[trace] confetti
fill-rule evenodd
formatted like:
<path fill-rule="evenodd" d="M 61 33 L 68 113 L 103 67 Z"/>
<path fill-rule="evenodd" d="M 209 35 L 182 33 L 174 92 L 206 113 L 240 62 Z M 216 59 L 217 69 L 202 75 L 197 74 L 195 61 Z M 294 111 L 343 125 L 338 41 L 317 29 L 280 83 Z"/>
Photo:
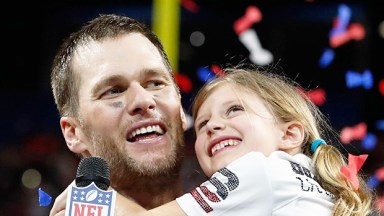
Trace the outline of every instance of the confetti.
<path fill-rule="evenodd" d="M 373 76 L 370 70 L 366 70 L 362 73 L 361 74 L 355 71 L 349 70 L 345 73 L 346 84 L 348 88 L 353 88 L 361 86 L 365 88 L 366 89 L 371 89 L 373 86 L 373 81 L 374 83 Z"/>
<path fill-rule="evenodd" d="M 45 192 L 40 188 L 38 189 L 39 195 L 39 202 L 40 206 L 46 206 L 50 205 L 51 201 L 52 201 L 52 197 Z"/>

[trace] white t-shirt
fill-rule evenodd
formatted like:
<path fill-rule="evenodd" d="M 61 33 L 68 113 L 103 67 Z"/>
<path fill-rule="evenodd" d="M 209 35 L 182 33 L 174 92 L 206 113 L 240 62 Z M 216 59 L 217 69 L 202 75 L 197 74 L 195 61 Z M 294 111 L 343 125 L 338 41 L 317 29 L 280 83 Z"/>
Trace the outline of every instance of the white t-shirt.
<path fill-rule="evenodd" d="M 314 178 L 314 176 L 310 170 L 310 158 L 302 154 L 297 154 L 293 156 L 281 151 L 276 151 L 268 157 L 259 152 L 251 152 L 238 159 L 231 163 L 226 167 L 217 172 L 208 180 L 190 192 L 176 199 L 179 205 L 188 216 L 212 215 L 248 216 L 253 215 L 263 216 L 274 215 L 274 216 L 331 215 L 331 211 L 333 207 L 333 195 L 322 188 Z"/>

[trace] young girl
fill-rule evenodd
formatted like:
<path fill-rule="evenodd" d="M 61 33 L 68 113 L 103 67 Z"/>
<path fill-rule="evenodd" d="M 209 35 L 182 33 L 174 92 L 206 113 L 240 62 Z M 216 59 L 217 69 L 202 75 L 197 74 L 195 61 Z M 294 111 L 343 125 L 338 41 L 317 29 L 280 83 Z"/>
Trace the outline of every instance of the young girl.
<path fill-rule="evenodd" d="M 341 152 L 329 143 L 334 133 L 321 112 L 311 101 L 296 90 L 297 84 L 288 78 L 255 70 L 233 69 L 226 69 L 224 76 L 215 79 L 204 86 L 197 95 L 193 107 L 193 114 L 195 122 L 196 141 L 195 148 L 198 160 L 204 173 L 211 178 L 189 193 L 184 195 L 169 203 L 143 213 L 143 215 L 220 215 L 315 215 L 333 215 L 337 216 L 366 215 L 374 213 L 372 205 L 374 195 L 358 173 L 356 177 L 359 181 L 354 183 L 341 172 L 342 167 L 348 166 Z M 118 195 L 115 215 L 134 215 L 139 211 L 134 203 Z"/>

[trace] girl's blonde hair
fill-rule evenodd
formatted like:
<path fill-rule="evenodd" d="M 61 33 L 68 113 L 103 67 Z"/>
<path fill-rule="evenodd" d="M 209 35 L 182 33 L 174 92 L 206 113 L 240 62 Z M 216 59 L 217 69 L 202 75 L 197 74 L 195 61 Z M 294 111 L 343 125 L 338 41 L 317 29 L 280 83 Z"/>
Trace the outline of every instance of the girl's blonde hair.
<path fill-rule="evenodd" d="M 193 119 L 195 119 L 200 106 L 213 91 L 217 87 L 225 83 L 230 83 L 235 85 L 242 89 L 244 88 L 250 90 L 260 97 L 266 106 L 277 120 L 285 122 L 298 121 L 302 124 L 305 130 L 305 137 L 302 147 L 302 152 L 312 159 L 314 174 L 321 186 L 334 195 L 335 203 L 332 215 L 339 216 L 369 215 L 374 211 L 373 205 L 374 193 L 366 184 L 362 177 L 358 176 L 360 187 L 355 191 L 351 182 L 342 175 L 340 168 L 346 164 L 346 157 L 340 152 L 338 148 L 329 144 L 337 142 L 337 134 L 332 128 L 327 119 L 318 108 L 305 94 L 301 93 L 298 89 L 302 89 L 296 82 L 285 76 L 254 68 L 250 69 L 228 68 L 224 70 L 224 75 L 206 83 L 199 91 L 196 96 L 192 108 Z M 313 141 L 320 138 L 327 140 L 328 145 L 320 145 L 314 153 L 311 152 L 311 145 Z"/>

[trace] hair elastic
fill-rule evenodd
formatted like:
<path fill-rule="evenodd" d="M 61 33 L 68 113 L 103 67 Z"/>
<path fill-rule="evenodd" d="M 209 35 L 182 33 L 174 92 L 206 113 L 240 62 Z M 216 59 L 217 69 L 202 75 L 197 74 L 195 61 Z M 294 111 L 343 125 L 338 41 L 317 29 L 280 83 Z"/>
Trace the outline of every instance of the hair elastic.
<path fill-rule="evenodd" d="M 311 145 L 311 149 L 312 153 L 314 153 L 320 144 L 321 145 L 327 145 L 325 141 L 326 140 L 321 139 L 317 139 L 313 141 Z"/>

